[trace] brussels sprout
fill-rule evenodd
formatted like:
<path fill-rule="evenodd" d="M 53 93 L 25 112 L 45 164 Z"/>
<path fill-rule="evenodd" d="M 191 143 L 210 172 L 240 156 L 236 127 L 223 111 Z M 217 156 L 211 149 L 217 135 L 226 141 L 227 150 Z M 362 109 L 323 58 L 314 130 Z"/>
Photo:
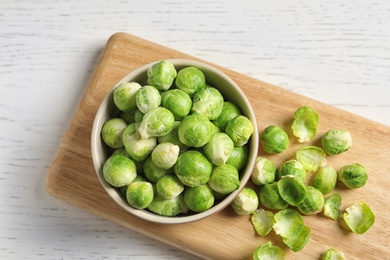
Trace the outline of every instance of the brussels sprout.
<path fill-rule="evenodd" d="M 294 136 L 298 138 L 299 143 L 308 142 L 316 135 L 318 127 L 319 121 L 319 116 L 317 112 L 312 108 L 308 106 L 302 106 L 294 112 L 294 116 L 293 121 L 291 128 Z"/>
<path fill-rule="evenodd" d="M 227 125 L 225 131 L 230 137 L 233 141 L 236 147 L 237 146 L 241 146 L 246 144 L 253 133 L 253 126 L 250 120 L 246 117 L 242 115 L 240 115 L 231 120 Z"/>
<path fill-rule="evenodd" d="M 141 122 L 144 114 L 138 109 L 134 109 L 134 110 L 126 112 L 122 112 L 120 115 L 120 118 L 124 120 L 127 124 L 130 124 L 136 122 Z"/>
<path fill-rule="evenodd" d="M 315 175 L 312 179 L 311 185 L 322 192 L 325 195 L 329 193 L 335 188 L 337 181 L 337 172 L 332 166 L 326 165 L 324 166 L 319 168 L 318 172 Z"/>
<path fill-rule="evenodd" d="M 167 109 L 163 107 L 159 107 L 152 109 L 145 114 L 139 126 L 138 132 L 143 139 L 151 137 L 157 137 L 165 135 L 169 133 L 172 129 L 174 125 L 174 117 L 172 113 Z"/>
<path fill-rule="evenodd" d="M 133 161 L 127 157 L 121 154 L 117 154 L 109 157 L 105 162 L 103 166 L 103 176 L 106 181 L 111 185 L 115 187 L 120 187 L 128 185 L 132 182 L 137 175 L 136 171 L 136 167 Z"/>
<path fill-rule="evenodd" d="M 326 250 L 321 259 L 322 260 L 344 260 L 346 259 L 345 256 L 342 251 L 339 250 L 334 248 L 330 248 Z"/>
<path fill-rule="evenodd" d="M 198 151 L 193 150 L 189 150 L 178 156 L 177 162 L 174 166 L 174 172 L 184 185 L 188 186 L 193 187 L 205 184 L 209 181 L 211 173 L 213 169 L 212 165 L 209 161 L 203 154 Z"/>
<path fill-rule="evenodd" d="M 300 148 L 299 148 L 296 153 L 296 159 L 302 164 L 306 171 L 312 172 L 316 172 L 317 171 L 319 167 L 321 167 L 325 166 L 327 162 L 326 158 L 326 154 L 321 148 L 314 146 L 305 146 Z"/>
<path fill-rule="evenodd" d="M 217 133 L 211 136 L 211 137 L 208 143 L 203 147 L 203 151 L 214 164 L 218 166 L 226 163 L 234 148 L 234 144 L 230 137 L 226 134 L 222 132 L 221 133 Z"/>
<path fill-rule="evenodd" d="M 163 92 L 161 95 L 161 105 L 166 108 L 170 110 L 174 116 L 175 120 L 181 120 L 190 113 L 192 105 L 192 101 L 189 95 L 183 91 L 179 89 L 174 89 Z"/>
<path fill-rule="evenodd" d="M 180 142 L 178 134 L 178 127 L 180 123 L 180 121 L 175 121 L 175 122 L 171 131 L 167 134 L 163 136 L 159 136 L 157 139 L 158 143 L 169 142 L 175 145 L 179 146 L 180 150 L 179 152 L 180 154 L 187 150 L 188 148 L 186 145 Z"/>
<path fill-rule="evenodd" d="M 204 146 L 205 144 L 209 142 L 211 135 L 211 127 L 210 122 L 207 117 L 198 113 L 194 113 L 184 118 L 180 123 L 178 127 L 178 133 L 180 142 L 188 146 L 192 147 L 196 147 L 196 148 Z"/>
<path fill-rule="evenodd" d="M 283 240 L 284 244 L 285 244 L 293 250 L 291 251 L 297 252 L 303 249 L 307 243 L 310 237 L 311 231 L 311 230 L 308 226 L 304 225 L 300 231 L 296 231 L 298 232 L 293 235 L 288 237 L 284 237 Z"/>
<path fill-rule="evenodd" d="M 284 130 L 277 126 L 272 125 L 267 127 L 266 127 L 260 135 L 260 141 L 265 152 L 272 154 L 280 153 L 287 149 L 289 145 L 289 138 L 287 134 Z"/>
<path fill-rule="evenodd" d="M 159 215 L 171 217 L 175 216 L 181 213 L 187 213 L 189 209 L 188 208 L 184 201 L 183 195 L 181 194 L 172 199 L 167 200 L 162 198 L 156 194 L 155 194 L 154 198 L 152 202 L 148 207 L 150 211 Z"/>
<path fill-rule="evenodd" d="M 231 154 L 226 162 L 226 164 L 228 164 L 232 165 L 239 171 L 245 167 L 248 157 L 248 149 L 247 145 L 243 145 L 245 146 L 235 146 Z"/>
<path fill-rule="evenodd" d="M 305 182 L 306 176 L 306 171 L 303 166 L 300 162 L 294 159 L 290 159 L 292 160 L 285 161 L 280 167 L 278 173 L 278 179 L 280 179 L 284 176 L 285 176 L 289 175 L 294 176 L 298 179 L 303 182 Z"/>
<path fill-rule="evenodd" d="M 267 183 L 271 183 L 274 182 L 275 178 L 276 167 L 274 163 L 274 162 L 267 158 L 258 156 L 256 159 L 256 162 L 251 174 L 251 178 L 252 182 L 256 185 L 263 185 Z"/>
<path fill-rule="evenodd" d="M 188 94 L 191 95 L 205 88 L 206 86 L 206 81 L 205 76 L 202 71 L 201 71 L 197 68 L 193 67 L 189 66 L 191 67 L 186 67 L 180 70 L 177 74 L 175 81 L 177 88 L 182 90 Z"/>
<path fill-rule="evenodd" d="M 174 80 L 177 75 L 177 71 L 172 63 L 166 60 L 162 60 L 150 66 L 147 72 L 147 84 L 151 85 L 155 87 L 160 90 L 168 90 L 171 86 L 173 84 Z"/>
<path fill-rule="evenodd" d="M 166 175 L 158 180 L 156 184 L 156 191 L 161 198 L 166 199 L 172 199 L 180 194 L 184 189 L 184 187 L 180 180 L 174 175 Z"/>
<path fill-rule="evenodd" d="M 303 214 L 308 215 L 316 214 L 322 211 L 324 206 L 324 199 L 323 195 L 320 191 L 315 188 L 311 186 L 307 186 L 306 189 L 306 196 L 303 202 L 298 205 L 297 206 L 298 210 Z"/>
<path fill-rule="evenodd" d="M 215 124 L 210 121 L 211 133 L 211 137 L 213 134 L 220 133 L 221 131 Z"/>
<path fill-rule="evenodd" d="M 155 147 L 157 143 L 156 142 L 156 138 L 152 137 L 141 139 L 138 130 L 139 123 L 133 123 L 129 125 L 124 131 L 122 135 L 122 140 L 125 148 L 130 157 L 135 161 L 140 162 L 144 161 L 151 153 Z"/>
<path fill-rule="evenodd" d="M 202 212 L 207 210 L 211 208 L 214 204 L 214 197 L 213 192 L 207 184 L 206 184 L 194 187 L 187 187 L 184 192 L 184 200 L 189 209 L 195 212 Z"/>
<path fill-rule="evenodd" d="M 270 212 L 263 209 L 257 209 L 252 216 L 251 219 L 252 224 L 256 231 L 258 235 L 264 236 L 268 235 L 272 228 L 275 222 L 274 221 L 274 215 Z"/>
<path fill-rule="evenodd" d="M 234 103 L 229 101 L 225 101 L 221 112 L 218 118 L 216 118 L 213 122 L 221 131 L 225 131 L 227 125 L 229 121 L 230 121 L 234 118 L 240 115 L 242 115 L 242 113 L 239 107 Z"/>
<path fill-rule="evenodd" d="M 231 203 L 231 205 L 234 211 L 239 215 L 246 215 L 253 214 L 257 208 L 259 203 L 259 201 L 258 197 L 256 193 L 253 189 L 248 187 L 244 187 Z"/>
<path fill-rule="evenodd" d="M 168 169 L 161 168 L 156 165 L 153 161 L 151 157 L 152 156 L 148 156 L 143 162 L 143 164 L 142 164 L 145 177 L 152 182 L 156 183 L 160 178 L 169 174 L 173 173 L 173 169 L 172 168 Z"/>
<path fill-rule="evenodd" d="M 222 194 L 227 194 L 239 188 L 240 185 L 239 174 L 237 170 L 234 166 L 227 164 L 222 164 L 224 165 L 217 166 L 213 169 L 208 183 L 212 190 Z"/>
<path fill-rule="evenodd" d="M 139 89 L 141 89 L 141 85 L 135 82 L 126 82 L 120 84 L 116 86 L 113 92 L 113 101 L 117 108 L 122 111 L 131 111 L 137 108 L 136 103 L 136 94 Z"/>
<path fill-rule="evenodd" d="M 340 217 L 340 208 L 342 200 L 342 198 L 339 193 L 335 193 L 333 194 L 325 200 L 323 210 L 324 215 L 334 220 L 338 220 Z"/>
<path fill-rule="evenodd" d="M 199 91 L 194 94 L 192 107 L 191 109 L 192 113 L 196 112 L 207 116 L 209 120 L 213 120 L 217 119 L 220 115 L 222 111 L 224 104 L 224 99 L 221 93 L 216 88 L 212 87 L 207 87 Z"/>
<path fill-rule="evenodd" d="M 154 196 L 154 190 L 152 184 L 148 182 L 144 181 L 133 181 L 128 187 L 126 193 L 126 198 L 128 203 L 133 207 L 137 209 L 143 209 L 148 207 L 153 200 Z"/>
<path fill-rule="evenodd" d="M 104 123 L 101 133 L 102 137 L 102 138 L 105 144 L 112 148 L 119 148 L 123 146 L 122 138 L 122 134 L 124 130 L 127 126 L 126 122 L 120 118 L 112 118 L 108 120 Z"/>
<path fill-rule="evenodd" d="M 361 202 L 355 204 L 347 208 L 346 207 L 346 211 L 343 215 L 343 218 L 348 227 L 350 228 L 352 232 L 359 234 L 365 233 L 374 223 L 375 221 L 375 216 L 371 209 L 370 208 L 365 202 L 361 201 Z"/>
<path fill-rule="evenodd" d="M 306 190 L 306 185 L 300 180 L 294 176 L 290 176 L 288 175 L 281 178 L 277 183 L 278 188 L 280 196 L 287 202 L 292 206 L 296 206 L 302 203 L 303 202 L 305 198 L 307 193 Z"/>
<path fill-rule="evenodd" d="M 327 154 L 332 155 L 336 155 L 344 152 L 350 149 L 352 145 L 352 137 L 350 133 L 348 131 L 336 129 L 331 129 L 324 134 L 321 140 L 322 146 L 322 147 Z"/>
<path fill-rule="evenodd" d="M 265 207 L 275 210 L 280 210 L 288 208 L 289 204 L 282 198 L 279 192 L 277 182 L 273 182 L 273 183 L 263 185 L 260 189 L 259 195 L 260 203 Z"/>
<path fill-rule="evenodd" d="M 275 260 L 284 260 L 286 259 L 286 255 L 284 251 L 279 247 L 277 246 L 273 246 L 271 241 L 270 241 L 258 247 L 254 250 L 253 255 L 253 259 L 256 260 L 270 259 Z"/>
<path fill-rule="evenodd" d="M 342 167 L 339 171 L 338 176 L 338 180 L 339 180 L 343 183 L 349 188 L 353 189 L 363 187 L 366 183 L 368 178 L 368 174 L 366 169 L 363 165 L 356 163 L 348 165 Z"/>
<path fill-rule="evenodd" d="M 163 142 L 165 143 L 159 143 L 154 149 L 151 154 L 151 157 L 153 161 L 158 167 L 166 169 L 172 168 L 176 162 L 179 155 L 180 148 L 178 146 L 168 142 Z"/>
<path fill-rule="evenodd" d="M 161 96 L 159 91 L 154 87 L 149 85 L 146 85 L 137 91 L 136 96 L 136 103 L 137 107 L 141 112 L 145 114 L 152 109 L 155 108 L 159 107 L 161 103 Z"/>

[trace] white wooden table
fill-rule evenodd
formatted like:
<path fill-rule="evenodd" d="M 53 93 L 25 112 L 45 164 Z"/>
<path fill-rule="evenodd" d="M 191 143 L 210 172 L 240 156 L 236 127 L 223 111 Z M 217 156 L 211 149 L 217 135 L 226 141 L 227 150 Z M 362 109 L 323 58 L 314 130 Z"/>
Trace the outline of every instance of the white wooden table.
<path fill-rule="evenodd" d="M 123 31 L 200 58 L 354 113 L 390 126 L 390 28 L 390 2 L 386 0 L 356 1 L 253 0 L 233 1 L 133 1 L 58 0 L 52 1 L 0 0 L 0 219 L 0 259 L 197 259 L 186 253 L 122 227 L 51 197 L 45 190 L 44 181 L 54 156 L 108 37 L 116 32 Z"/>

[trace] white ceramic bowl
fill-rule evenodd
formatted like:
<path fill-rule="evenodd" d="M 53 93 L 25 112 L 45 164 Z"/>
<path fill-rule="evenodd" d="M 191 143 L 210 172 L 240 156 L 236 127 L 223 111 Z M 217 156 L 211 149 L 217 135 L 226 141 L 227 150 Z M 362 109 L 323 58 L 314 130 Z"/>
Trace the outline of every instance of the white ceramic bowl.
<path fill-rule="evenodd" d="M 109 92 L 102 102 L 95 117 L 91 137 L 91 148 L 93 164 L 99 179 L 104 188 L 113 200 L 113 203 L 117 203 L 124 209 L 130 213 L 140 218 L 153 222 L 171 224 L 191 222 L 205 218 L 218 212 L 229 206 L 232 201 L 246 184 L 250 177 L 258 152 L 258 131 L 257 124 L 254 112 L 247 98 L 240 88 L 233 80 L 219 70 L 207 64 L 192 60 L 180 59 L 168 59 L 175 67 L 177 71 L 185 67 L 192 66 L 196 67 L 204 73 L 206 78 L 206 82 L 218 89 L 223 95 L 225 100 L 231 101 L 238 105 L 242 111 L 244 115 L 248 117 L 253 124 L 254 132 L 248 143 L 249 150 L 247 164 L 240 172 L 240 179 L 241 183 L 240 187 L 210 209 L 200 213 L 194 213 L 172 217 L 161 216 L 146 210 L 141 210 L 131 207 L 122 197 L 117 189 L 109 185 L 105 180 L 103 176 L 102 169 L 104 163 L 110 155 L 110 151 L 101 139 L 101 129 L 104 123 L 117 112 L 116 108 L 112 100 L 112 94 L 115 87 L 121 83 L 134 81 L 144 85 L 146 84 L 147 70 L 153 63 L 145 65 L 129 73 L 116 84 Z"/>

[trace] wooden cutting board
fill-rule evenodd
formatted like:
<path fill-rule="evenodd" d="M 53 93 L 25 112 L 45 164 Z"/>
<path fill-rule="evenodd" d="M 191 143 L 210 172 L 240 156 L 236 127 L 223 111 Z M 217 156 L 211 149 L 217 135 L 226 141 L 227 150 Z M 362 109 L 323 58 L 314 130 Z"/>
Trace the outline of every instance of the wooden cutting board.
<path fill-rule="evenodd" d="M 251 224 L 249 216 L 237 216 L 230 207 L 211 217 L 191 224 L 168 225 L 156 224 L 143 221 L 131 215 L 113 202 L 102 187 L 95 173 L 91 159 L 90 144 L 91 130 L 95 114 L 101 101 L 114 84 L 130 71 L 145 64 L 163 59 L 180 58 L 199 59 L 154 43 L 123 33 L 118 33 L 110 37 L 74 116 L 60 146 L 46 179 L 46 186 L 49 193 L 59 199 L 87 210 L 126 227 L 206 259 L 251 259 L 253 249 L 269 240 L 287 251 L 288 259 L 318 259 L 326 249 L 333 247 L 341 249 L 348 259 L 382 259 L 390 256 L 390 197 L 388 193 L 390 188 L 390 149 L 390 127 L 366 119 L 238 73 L 213 64 L 233 79 L 243 90 L 254 108 L 260 133 L 267 125 L 279 125 L 288 131 L 291 141 L 290 148 L 281 154 L 269 156 L 260 149 L 258 155 L 267 156 L 280 166 L 283 161 L 293 158 L 297 148 L 301 146 L 291 134 L 290 127 L 294 111 L 302 105 L 310 105 L 320 113 L 320 124 L 317 136 L 310 144 L 319 145 L 320 138 L 329 128 L 341 128 L 351 132 L 354 142 L 353 147 L 346 153 L 336 156 L 328 156 L 328 163 L 337 169 L 347 164 L 358 162 L 364 165 L 369 171 L 369 179 L 365 187 L 351 191 L 338 184 L 336 188 L 343 197 L 342 210 L 361 199 L 369 204 L 376 215 L 376 222 L 369 231 L 361 235 L 348 232 L 341 228 L 339 222 L 330 220 L 320 215 L 304 217 L 305 222 L 311 229 L 311 237 L 305 248 L 299 252 L 295 253 L 288 249 L 277 235 L 272 232 L 266 237 L 261 237 L 256 234 Z"/>

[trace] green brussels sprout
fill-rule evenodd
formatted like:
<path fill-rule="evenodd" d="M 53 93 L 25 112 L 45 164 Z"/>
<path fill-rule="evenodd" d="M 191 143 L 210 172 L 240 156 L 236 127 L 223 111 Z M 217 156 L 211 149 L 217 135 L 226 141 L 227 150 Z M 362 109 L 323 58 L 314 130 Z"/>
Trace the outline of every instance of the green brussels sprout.
<path fill-rule="evenodd" d="M 137 177 L 138 175 L 139 174 L 143 174 L 143 167 L 141 163 L 132 159 L 128 153 L 127 152 L 125 148 L 123 147 L 120 148 L 115 150 L 112 154 L 113 155 L 117 154 L 121 154 L 133 160 L 134 163 L 135 163 L 136 167 Z"/>
<path fill-rule="evenodd" d="M 131 206 L 137 209 L 143 209 L 148 207 L 153 200 L 154 196 L 154 190 L 153 186 L 150 182 L 142 181 L 133 181 L 128 187 L 126 193 L 126 197 L 127 201 L 130 205 Z"/>
<path fill-rule="evenodd" d="M 253 189 L 248 187 L 244 187 L 235 198 L 232 202 L 231 205 L 234 211 L 239 215 L 246 215 L 253 214 L 258 207 L 259 201 L 258 197 L 256 193 Z"/>
<path fill-rule="evenodd" d="M 294 136 L 297 137 L 299 142 L 301 143 L 305 142 L 309 142 L 315 136 L 317 132 L 319 121 L 319 116 L 317 112 L 312 108 L 308 106 L 302 106 L 294 112 L 293 122 L 291 128 Z"/>
<path fill-rule="evenodd" d="M 310 237 L 311 231 L 311 230 L 308 226 L 304 225 L 300 231 L 300 232 L 295 233 L 293 236 L 283 238 L 283 240 L 284 244 L 285 244 L 292 249 L 293 252 L 297 252 L 303 249 L 307 243 Z"/>
<path fill-rule="evenodd" d="M 206 184 L 204 184 L 199 186 L 193 187 L 187 187 L 184 192 L 184 200 L 189 209 L 197 213 L 205 211 L 209 209 L 214 205 L 214 200 L 215 200 L 212 189 Z"/>
<path fill-rule="evenodd" d="M 193 67 L 189 66 L 191 67 L 186 67 L 180 70 L 177 74 L 175 81 L 177 88 L 182 90 L 188 94 L 191 95 L 205 88 L 206 86 L 206 81 L 205 76 L 202 71 L 197 68 Z"/>
<path fill-rule="evenodd" d="M 287 175 L 287 176 L 282 177 L 277 183 L 278 188 L 280 196 L 287 202 L 291 205 L 293 206 L 297 206 L 303 202 L 306 197 L 307 192 L 306 189 L 306 185 L 300 180 L 294 176 Z"/>
<path fill-rule="evenodd" d="M 336 129 L 331 129 L 324 134 L 321 140 L 322 147 L 327 154 L 331 155 L 335 155 L 340 154 L 350 149 L 352 145 L 352 137 L 350 133 L 348 131 Z"/>
<path fill-rule="evenodd" d="M 118 148 L 123 147 L 122 136 L 122 134 L 124 130 L 127 126 L 126 122 L 120 118 L 112 118 L 108 120 L 104 123 L 101 133 L 102 137 L 102 138 L 105 144 L 112 148 Z"/>
<path fill-rule="evenodd" d="M 172 168 L 168 169 L 161 168 L 156 165 L 153 161 L 151 157 L 151 155 L 144 160 L 142 165 L 144 174 L 147 179 L 152 182 L 155 183 L 161 178 L 169 174 L 173 173 L 173 169 Z"/>
<path fill-rule="evenodd" d="M 120 115 L 120 118 L 124 120 L 127 124 L 130 124 L 136 122 L 141 122 L 144 114 L 138 109 L 133 109 L 135 110 L 124 112 L 123 111 Z"/>
<path fill-rule="evenodd" d="M 303 166 L 300 162 L 294 159 L 290 159 L 292 160 L 285 161 L 280 167 L 278 173 L 278 179 L 280 179 L 284 176 L 285 176 L 289 175 L 294 176 L 298 179 L 303 182 L 305 182 L 306 176 L 306 171 Z"/>
<path fill-rule="evenodd" d="M 266 127 L 260 135 L 260 141 L 265 152 L 272 154 L 280 153 L 287 149 L 289 145 L 289 138 L 287 134 L 284 130 L 277 126 L 272 125 L 267 127 Z"/>
<path fill-rule="evenodd" d="M 370 209 L 369 205 L 362 201 L 358 202 L 345 209 L 346 212 L 343 214 L 343 218 L 345 222 L 352 232 L 359 234 L 365 233 L 375 222 L 375 216 L 371 209 Z"/>
<path fill-rule="evenodd" d="M 342 200 L 342 198 L 339 193 L 334 193 L 326 199 L 324 203 L 323 212 L 325 216 L 330 218 L 334 220 L 338 220 L 340 217 L 340 208 Z"/>
<path fill-rule="evenodd" d="M 227 164 L 222 164 L 224 165 L 217 166 L 213 169 L 208 183 L 211 189 L 219 193 L 223 194 L 227 194 L 239 188 L 240 185 L 239 174 L 237 170 L 234 166 Z"/>
<path fill-rule="evenodd" d="M 362 165 L 357 163 L 353 163 L 355 164 L 346 165 L 342 167 L 339 171 L 338 176 L 338 180 L 340 180 L 346 186 L 349 188 L 354 189 L 362 187 L 366 184 L 368 178 L 368 174 L 366 168 Z"/>
<path fill-rule="evenodd" d="M 159 107 L 161 103 L 161 96 L 159 91 L 154 87 L 149 85 L 146 85 L 137 91 L 136 96 L 136 103 L 137 107 L 141 112 L 145 114 L 152 109 L 155 108 Z"/>
<path fill-rule="evenodd" d="M 346 258 L 342 251 L 339 250 L 334 248 L 330 248 L 326 250 L 321 259 L 322 260 L 346 260 Z"/>
<path fill-rule="evenodd" d="M 226 164 L 232 165 L 239 171 L 244 168 L 247 162 L 248 156 L 248 146 L 246 145 L 242 146 L 235 146 L 231 154 L 226 162 Z"/>
<path fill-rule="evenodd" d="M 177 76 L 177 72 L 173 64 L 170 62 L 166 60 L 162 60 L 158 62 L 149 67 L 147 71 L 147 84 L 151 85 L 155 87 L 160 90 L 167 90 L 170 88 L 174 81 L 176 76 Z"/>
<path fill-rule="evenodd" d="M 175 216 L 182 213 L 187 213 L 189 210 L 187 205 L 185 204 L 183 195 L 181 194 L 172 199 L 168 199 L 168 200 L 162 198 L 157 194 L 156 193 L 152 202 L 148 207 L 150 211 L 159 215 L 171 217 Z"/>
<path fill-rule="evenodd" d="M 274 182 L 275 178 L 276 168 L 274 162 L 267 158 L 258 156 L 256 159 L 255 165 L 253 169 L 251 174 L 251 178 L 252 182 L 256 185 L 263 185 L 265 184 Z"/>
<path fill-rule="evenodd" d="M 218 166 L 226 163 L 226 162 L 230 156 L 234 148 L 234 144 L 230 137 L 226 134 L 222 132 L 212 135 L 209 141 L 203 148 L 204 152 L 207 156 L 214 164 Z"/>
<path fill-rule="evenodd" d="M 151 154 L 151 157 L 153 161 L 158 167 L 166 169 L 172 168 L 177 161 L 179 154 L 180 149 L 179 146 L 173 144 L 168 142 L 163 142 L 165 143 L 159 143 L 154 149 Z"/>
<path fill-rule="evenodd" d="M 229 101 L 225 101 L 223 104 L 223 107 L 221 112 L 218 118 L 216 118 L 213 122 L 221 131 L 225 131 L 227 125 L 229 121 L 230 121 L 234 118 L 240 115 L 242 115 L 242 113 L 239 107 L 234 103 Z"/>
<path fill-rule="evenodd" d="M 250 120 L 246 117 L 242 115 L 239 115 L 230 121 L 227 125 L 225 131 L 230 137 L 233 141 L 235 146 L 241 146 L 246 144 L 253 133 L 253 126 Z"/>
<path fill-rule="evenodd" d="M 256 209 L 251 218 L 251 220 L 252 224 L 256 231 L 260 236 L 264 236 L 268 235 L 272 228 L 275 222 L 274 219 L 274 215 L 269 211 L 267 211 L 263 209 Z"/>
<path fill-rule="evenodd" d="M 286 259 L 286 255 L 284 251 L 279 247 L 277 246 L 273 246 L 271 241 L 268 242 L 256 248 L 253 253 L 253 259 L 256 260 L 270 259 L 275 260 L 284 260 Z"/>
<path fill-rule="evenodd" d="M 172 199 L 177 196 L 184 190 L 184 186 L 178 178 L 174 175 L 166 175 L 158 180 L 156 184 L 156 191 L 161 198 L 166 199 Z"/>
<path fill-rule="evenodd" d="M 311 185 L 322 192 L 325 195 L 329 193 L 335 188 L 337 181 L 337 172 L 332 166 L 326 165 L 324 166 L 319 168 L 318 172 L 315 175 L 312 179 Z"/>
<path fill-rule="evenodd" d="M 322 211 L 324 206 L 324 198 L 322 192 L 311 186 L 307 186 L 306 189 L 306 196 L 304 200 L 298 206 L 297 204 L 297 208 L 302 214 L 309 215 L 316 214 Z"/>
<path fill-rule="evenodd" d="M 188 148 L 186 145 L 180 142 L 178 132 L 178 127 L 180 123 L 180 121 L 175 121 L 175 122 L 171 131 L 167 134 L 163 136 L 159 136 L 157 139 L 158 143 L 161 143 L 168 142 L 173 144 L 179 146 L 180 150 L 179 152 L 180 154 L 187 150 Z"/>
<path fill-rule="evenodd" d="M 156 138 L 152 137 L 142 139 L 138 131 L 139 123 L 133 123 L 129 125 L 124 131 L 122 135 L 122 140 L 125 148 L 131 159 L 138 162 L 142 162 L 150 155 L 157 144 L 156 142 Z"/>
<path fill-rule="evenodd" d="M 120 187 L 128 185 L 132 182 L 137 175 L 136 171 L 136 167 L 133 161 L 127 157 L 121 154 L 117 154 L 109 157 L 105 162 L 103 166 L 103 176 L 106 181 L 111 185 L 115 187 Z"/>
<path fill-rule="evenodd" d="M 194 147 L 198 148 L 203 146 L 210 141 L 211 134 L 211 126 L 210 122 L 207 117 L 198 113 L 193 114 L 189 115 L 183 119 L 180 123 L 178 127 L 178 133 L 180 142 L 190 147 Z"/>
<path fill-rule="evenodd" d="M 174 172 L 184 185 L 188 186 L 193 187 L 205 184 L 209 181 L 211 173 L 213 169 L 212 165 L 209 161 L 203 154 L 198 151 L 193 150 L 189 150 L 179 155 L 177 162 L 174 166 Z"/>
<path fill-rule="evenodd" d="M 116 106 L 119 110 L 127 112 L 127 111 L 131 111 L 137 108 L 136 101 L 136 94 L 139 89 L 141 89 L 141 85 L 135 82 L 124 82 L 126 83 L 121 83 L 115 87 L 115 88 L 113 92 L 113 101 Z"/>
<path fill-rule="evenodd" d="M 326 158 L 326 154 L 321 148 L 314 146 L 306 146 L 299 148 L 296 152 L 296 159 L 302 164 L 306 171 L 313 172 L 314 172 L 318 171 L 319 167 L 321 167 L 325 166 L 327 162 Z"/>
<path fill-rule="evenodd" d="M 210 121 L 211 132 L 211 136 L 214 134 L 219 133 L 222 131 L 214 124 Z"/>
<path fill-rule="evenodd" d="M 166 108 L 170 110 L 174 116 L 175 120 L 181 120 L 190 113 L 192 105 L 192 101 L 189 95 L 183 91 L 179 89 L 174 89 L 163 92 L 161 95 L 161 105 Z"/>
<path fill-rule="evenodd" d="M 264 184 L 260 189 L 259 196 L 260 202 L 264 207 L 275 210 L 280 210 L 288 208 L 289 204 L 282 198 L 279 192 L 277 182 L 275 182 L 268 184 Z"/>
<path fill-rule="evenodd" d="M 196 112 L 207 116 L 209 120 L 213 120 L 217 119 L 220 115 L 222 111 L 224 104 L 224 99 L 222 95 L 219 90 L 213 87 L 207 87 L 195 93 L 193 97 L 193 102 L 191 110 L 193 114 Z"/>
<path fill-rule="evenodd" d="M 145 114 L 139 126 L 138 131 L 140 135 L 143 139 L 151 137 L 156 137 L 163 136 L 169 133 L 172 129 L 174 125 L 175 120 L 173 114 L 167 109 L 163 107 L 158 107 L 152 109 Z"/>

